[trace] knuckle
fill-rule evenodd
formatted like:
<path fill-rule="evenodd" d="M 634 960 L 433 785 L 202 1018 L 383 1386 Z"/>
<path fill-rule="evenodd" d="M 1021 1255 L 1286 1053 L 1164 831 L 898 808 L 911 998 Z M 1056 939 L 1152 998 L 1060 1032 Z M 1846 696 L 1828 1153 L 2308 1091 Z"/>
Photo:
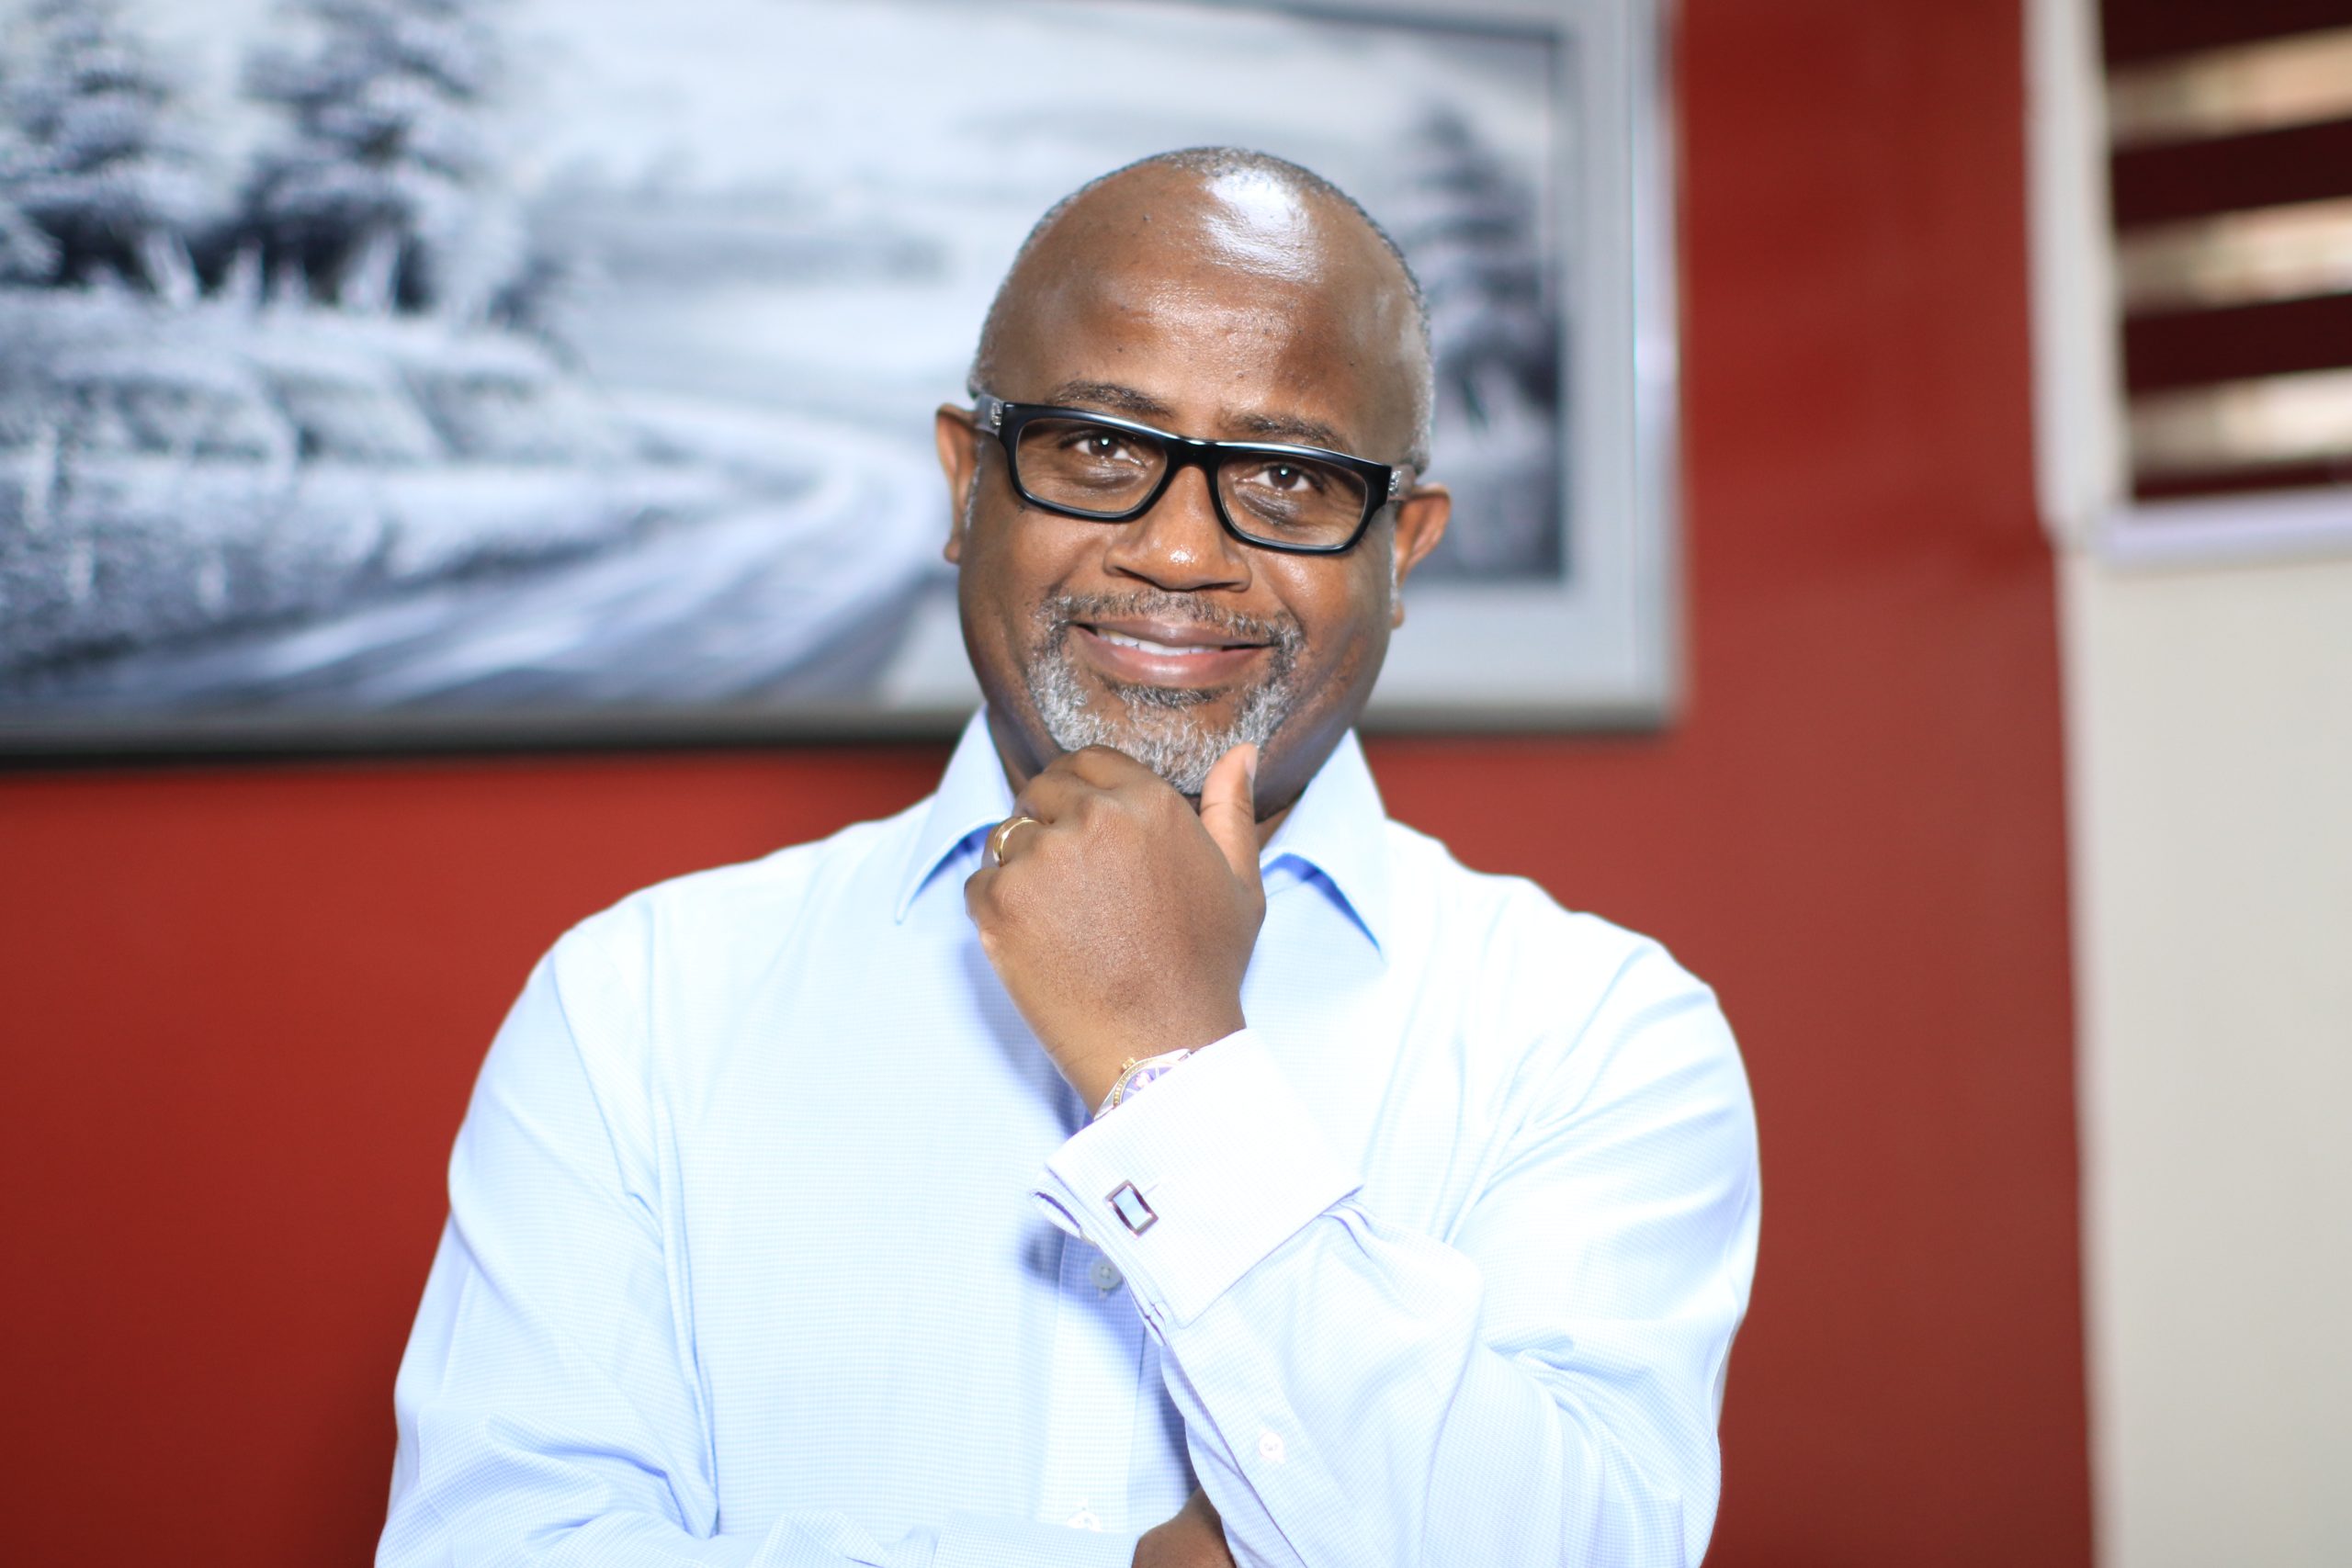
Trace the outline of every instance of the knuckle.
<path fill-rule="evenodd" d="M 1126 754 L 1108 745 L 1095 744 L 1083 749 L 1073 759 L 1085 776 L 1100 781 L 1120 779 L 1135 765 Z"/>
<path fill-rule="evenodd" d="M 966 882 L 965 892 L 967 910 L 977 919 L 992 917 L 1000 910 L 1002 901 L 1001 870 L 991 868 L 976 873 Z"/>

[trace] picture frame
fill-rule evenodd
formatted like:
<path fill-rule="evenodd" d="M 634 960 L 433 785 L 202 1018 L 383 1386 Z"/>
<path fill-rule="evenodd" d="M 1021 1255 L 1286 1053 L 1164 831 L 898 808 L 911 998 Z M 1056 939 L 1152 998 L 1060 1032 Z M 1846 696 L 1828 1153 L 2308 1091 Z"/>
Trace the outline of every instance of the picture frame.
<path fill-rule="evenodd" d="M 978 703 L 956 621 L 931 410 L 954 400 L 989 296 L 1030 222 L 1084 178 L 1167 147 L 1236 142 L 1295 159 L 1347 188 L 1396 235 L 1428 290 L 1441 383 L 1433 479 L 1456 489 L 1454 533 L 1415 580 L 1366 725 L 1398 729 L 1643 728 L 1668 721 L 1678 694 L 1673 186 L 1663 0 L 874 0 L 488 1 L 448 20 L 426 65 L 373 58 L 364 23 L 408 0 L 308 8 L 305 0 L 0 0 L 0 755 L 74 756 L 697 744 L 951 734 Z M 153 74 L 136 164 L 77 177 L 51 130 L 98 78 L 77 72 L 75 48 L 125 51 Z M 356 159 L 345 107 L 394 68 L 433 111 L 403 132 L 434 153 L 424 175 Z"/>

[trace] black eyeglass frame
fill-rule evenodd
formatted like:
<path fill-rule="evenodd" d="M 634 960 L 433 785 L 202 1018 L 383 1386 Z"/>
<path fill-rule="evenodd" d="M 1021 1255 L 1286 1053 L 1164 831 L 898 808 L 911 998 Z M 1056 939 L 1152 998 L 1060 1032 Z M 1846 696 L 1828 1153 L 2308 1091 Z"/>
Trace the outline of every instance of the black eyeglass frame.
<path fill-rule="evenodd" d="M 1182 469 L 1198 467 L 1205 477 L 1216 516 L 1227 534 L 1245 544 L 1287 554 L 1336 556 L 1354 549 L 1384 507 L 1403 499 L 1409 465 L 1388 465 L 1330 449 L 1289 444 L 1221 441 L 1185 436 L 1092 410 L 1050 405 L 1012 402 L 976 389 L 976 428 L 997 438 L 1006 452 L 1008 475 L 1016 493 L 1025 504 L 1050 513 L 1092 522 L 1117 524 L 1136 520 L 1159 502 Z M 1080 510 L 1036 496 L 1022 481 L 1016 447 L 1023 429 L 1035 420 L 1050 417 L 1080 421 L 1148 437 L 1160 444 L 1167 454 L 1166 467 L 1148 495 L 1132 508 L 1116 513 Z M 1342 543 L 1311 546 L 1265 538 L 1243 529 L 1231 517 L 1216 478 L 1227 458 L 1239 455 L 1309 458 L 1341 468 L 1366 480 L 1364 512 L 1352 533 Z"/>

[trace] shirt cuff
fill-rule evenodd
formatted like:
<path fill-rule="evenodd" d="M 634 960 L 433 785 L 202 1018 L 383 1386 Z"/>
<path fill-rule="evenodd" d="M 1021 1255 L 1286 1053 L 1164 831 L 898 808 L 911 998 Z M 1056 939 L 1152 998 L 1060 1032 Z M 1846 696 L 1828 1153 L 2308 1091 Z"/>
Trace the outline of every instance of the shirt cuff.
<path fill-rule="evenodd" d="M 1092 1531 L 1036 1522 L 971 1516 L 956 1516 L 941 1526 L 932 1568 L 1131 1568 L 1138 1536 Z"/>
<path fill-rule="evenodd" d="M 1262 1039 L 1247 1028 L 1195 1054 L 1137 1097 L 1079 1132 L 1049 1159 L 1035 1195 L 1059 1227 L 1095 1245 L 1125 1277 L 1139 1305 L 1154 1322 L 1191 1323 L 1240 1277 L 1317 1216 L 1361 1187 L 1361 1177 L 1330 1148 L 1304 1102 L 1284 1078 Z"/>

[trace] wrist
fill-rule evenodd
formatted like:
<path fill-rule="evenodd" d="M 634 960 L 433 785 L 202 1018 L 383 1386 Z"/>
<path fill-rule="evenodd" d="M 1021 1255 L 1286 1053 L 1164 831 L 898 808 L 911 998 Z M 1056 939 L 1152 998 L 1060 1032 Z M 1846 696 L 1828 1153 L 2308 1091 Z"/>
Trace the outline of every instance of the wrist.
<path fill-rule="evenodd" d="M 1147 1057 L 1127 1059 L 1106 1096 L 1097 1101 L 1092 1115 L 1097 1120 L 1114 1110 L 1195 1054 L 1188 1047 Z"/>
<path fill-rule="evenodd" d="M 1064 1069 L 1064 1077 L 1087 1111 L 1091 1113 L 1102 1103 L 1117 1082 L 1131 1057 L 1124 1055 L 1107 1058 L 1095 1058 L 1080 1067 Z"/>
<path fill-rule="evenodd" d="M 1182 1051 L 1196 1052 L 1243 1030 L 1247 1023 L 1237 999 L 1228 1007 L 1188 1023 L 1170 1024 L 1165 1018 L 1153 1024 L 1121 1030 L 1116 1036 L 1077 1055 L 1063 1052 L 1053 1053 L 1065 1078 L 1090 1111 L 1102 1106 L 1129 1066 Z"/>

